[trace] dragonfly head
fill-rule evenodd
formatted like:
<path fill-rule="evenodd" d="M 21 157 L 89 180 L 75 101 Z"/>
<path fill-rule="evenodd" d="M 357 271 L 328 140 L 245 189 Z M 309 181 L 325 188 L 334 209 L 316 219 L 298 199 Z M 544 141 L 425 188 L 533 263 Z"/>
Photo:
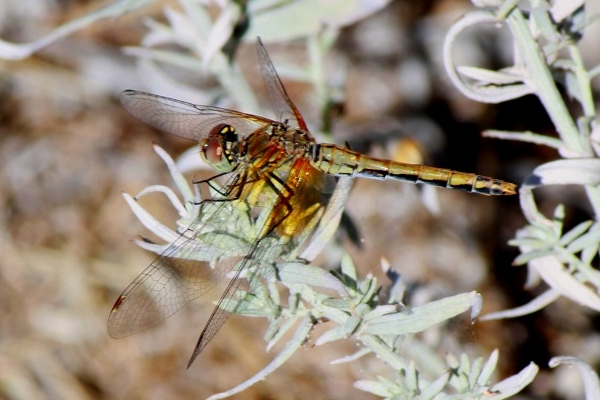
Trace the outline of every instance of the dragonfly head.
<path fill-rule="evenodd" d="M 202 158 L 215 169 L 220 172 L 231 172 L 237 164 L 238 154 L 237 147 L 239 140 L 235 129 L 232 125 L 220 124 L 212 128 L 207 137 L 201 140 L 200 145 Z"/>

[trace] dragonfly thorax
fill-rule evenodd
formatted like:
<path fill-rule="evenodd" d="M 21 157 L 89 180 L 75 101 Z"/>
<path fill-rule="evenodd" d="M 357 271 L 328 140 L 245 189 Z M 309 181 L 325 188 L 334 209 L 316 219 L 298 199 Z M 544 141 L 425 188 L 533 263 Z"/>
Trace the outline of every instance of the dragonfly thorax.
<path fill-rule="evenodd" d="M 269 133 L 273 141 L 279 145 L 289 155 L 301 155 L 310 152 L 314 140 L 308 131 L 283 124 L 274 125 L 274 123 Z"/>
<path fill-rule="evenodd" d="M 207 137 L 200 141 L 201 154 L 202 158 L 216 170 L 222 172 L 231 172 L 235 167 L 238 161 L 239 153 L 238 149 L 239 141 L 235 128 L 227 124 L 219 124 L 212 128 Z"/>

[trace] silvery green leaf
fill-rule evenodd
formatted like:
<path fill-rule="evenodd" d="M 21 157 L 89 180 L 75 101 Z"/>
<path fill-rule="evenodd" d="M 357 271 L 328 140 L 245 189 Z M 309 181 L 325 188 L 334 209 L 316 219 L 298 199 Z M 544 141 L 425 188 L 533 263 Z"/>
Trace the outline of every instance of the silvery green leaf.
<path fill-rule="evenodd" d="M 581 103 L 585 101 L 580 82 L 577 77 L 574 73 L 570 71 L 566 71 L 564 75 L 564 86 L 566 87 L 568 95 L 575 99 Z"/>
<path fill-rule="evenodd" d="M 271 318 L 277 315 L 274 310 L 263 306 L 260 302 L 256 301 L 252 302 L 248 302 L 244 301 L 235 309 L 235 313 L 248 317 L 258 317 Z"/>
<path fill-rule="evenodd" d="M 334 365 L 356 361 L 364 356 L 373 353 L 370 349 L 366 347 L 363 347 L 353 354 L 343 357 L 334 360 L 330 362 L 330 365 Z"/>
<path fill-rule="evenodd" d="M 559 203 L 556 207 L 554 211 L 553 218 L 553 222 L 554 234 L 556 238 L 560 237 L 562 235 L 564 223 L 565 215 L 565 209 L 564 204 Z"/>
<path fill-rule="evenodd" d="M 151 18 L 147 18 L 144 20 L 144 24 L 148 30 L 148 33 L 144 36 L 143 43 L 144 46 L 150 46 L 159 45 L 170 42 L 176 39 L 172 30 L 171 27 L 166 24 L 159 22 Z"/>
<path fill-rule="evenodd" d="M 383 341 L 380 337 L 373 335 L 360 333 L 362 334 L 356 336 L 366 346 L 370 348 L 379 358 L 395 370 L 402 370 L 407 368 L 405 359 L 401 357 L 391 349 L 389 345 Z"/>
<path fill-rule="evenodd" d="M 510 377 L 492 386 L 489 391 L 494 394 L 494 399 L 503 399 L 508 398 L 519 392 L 533 381 L 539 370 L 539 368 L 535 363 L 531 363 L 517 374 Z"/>
<path fill-rule="evenodd" d="M 490 129 L 492 130 L 486 130 L 481 133 L 483 137 L 497 138 L 499 139 L 520 141 L 547 146 L 556 149 L 560 149 L 564 147 L 564 143 L 559 139 L 539 134 L 529 131 L 510 131 L 496 130 Z"/>
<path fill-rule="evenodd" d="M 479 86 L 479 84 L 473 84 L 466 79 L 458 70 L 463 66 L 457 66 L 454 60 L 454 45 L 459 35 L 467 28 L 481 24 L 498 24 L 498 19 L 494 13 L 486 11 L 474 11 L 465 15 L 452 26 L 448 32 L 444 41 L 443 52 L 444 65 L 447 73 L 454 86 L 464 95 L 474 100 L 486 103 L 497 103 L 518 98 L 535 92 L 535 85 L 531 82 L 529 76 L 521 74 L 521 84 L 498 85 L 493 85 Z M 515 66 L 514 71 L 519 71 L 519 68 Z M 471 68 L 470 73 L 474 72 Z"/>
<path fill-rule="evenodd" d="M 139 247 L 143 249 L 154 253 L 159 255 L 165 252 L 169 247 L 169 243 L 163 244 L 158 244 L 147 241 L 149 240 L 143 239 L 136 239 L 132 241 Z"/>
<path fill-rule="evenodd" d="M 477 85 L 480 86 L 490 85 L 491 84 L 500 86 L 503 85 L 513 85 L 522 82 L 523 78 L 522 76 L 516 75 L 514 69 L 508 69 L 496 71 L 486 69 L 477 67 L 463 66 L 457 67 L 457 71 L 466 77 L 478 81 Z"/>
<path fill-rule="evenodd" d="M 297 323 L 301 316 L 297 314 L 295 317 L 287 320 L 277 328 L 273 335 L 268 340 L 265 335 L 265 339 L 269 341 L 268 342 L 266 347 L 266 351 L 270 351 L 275 344 Z"/>
<path fill-rule="evenodd" d="M 303 38 L 307 36 L 317 35 L 326 27 L 330 29 L 337 29 L 366 17 L 387 5 L 391 0 L 372 0 L 368 1 L 352 0 L 332 0 L 324 2 L 318 0 L 285 1 L 276 6 L 271 6 L 262 10 L 257 7 L 265 6 L 259 2 L 250 2 L 249 7 L 249 12 L 252 16 L 252 23 L 246 35 L 248 37 L 255 37 L 259 36 L 266 42 L 277 42 Z"/>
<path fill-rule="evenodd" d="M 224 7 L 215 20 L 210 31 L 206 41 L 206 45 L 202 52 L 203 68 L 204 71 L 208 69 L 210 64 L 214 57 L 218 57 L 224 45 L 228 42 L 232 35 L 235 26 L 241 15 L 241 10 L 239 5 L 233 2 L 231 2 L 229 7 Z"/>
<path fill-rule="evenodd" d="M 328 271 L 314 266 L 297 262 L 291 263 L 293 262 L 284 264 L 278 268 L 279 277 L 283 282 L 295 284 L 304 284 L 313 287 L 318 287 L 331 289 L 343 296 L 349 296 L 348 292 L 342 282 L 340 281 Z"/>
<path fill-rule="evenodd" d="M 371 308 L 371 306 L 367 304 L 363 303 L 361 303 L 354 307 L 352 314 L 358 316 L 362 318 L 365 315 L 370 312 Z"/>
<path fill-rule="evenodd" d="M 237 300 L 228 299 L 224 299 L 219 305 L 220 308 L 230 313 L 238 313 L 242 315 L 246 315 L 243 311 L 244 306 L 242 305 L 241 301 Z"/>
<path fill-rule="evenodd" d="M 330 320 L 331 320 L 340 325 L 344 324 L 349 317 L 349 314 L 346 312 L 334 307 L 330 307 L 323 304 L 316 304 L 315 306 L 319 312 L 321 312 L 322 316 Z"/>
<path fill-rule="evenodd" d="M 470 292 L 431 302 L 422 306 L 411 309 L 405 312 L 385 315 L 374 319 L 364 324 L 361 332 L 378 335 L 403 335 L 411 333 L 419 332 L 431 326 L 453 317 L 474 307 L 480 299 L 480 294 L 476 292 Z"/>
<path fill-rule="evenodd" d="M 162 185 L 151 185 L 146 187 L 135 196 L 135 200 L 137 201 L 144 196 L 150 193 L 162 193 L 166 196 L 173 206 L 178 212 L 180 218 L 187 218 L 188 214 L 186 209 L 172 189 Z"/>
<path fill-rule="evenodd" d="M 458 367 L 451 371 L 449 383 L 456 388 L 459 393 L 463 393 L 469 391 L 470 387 L 468 377 L 470 367 L 468 358 L 465 354 L 461 354 L 460 360 L 453 360 L 451 365 L 456 365 L 458 362 Z"/>
<path fill-rule="evenodd" d="M 597 246 L 600 241 L 600 226 L 597 222 L 585 235 L 578 237 L 568 244 L 567 249 L 568 250 L 573 253 L 576 253 L 590 246 Z M 592 221 L 587 221 L 579 225 L 583 225 L 582 228 L 587 226 L 592 225 Z M 586 224 L 589 223 L 589 225 Z"/>
<path fill-rule="evenodd" d="M 263 267 L 262 275 L 266 281 L 266 285 L 268 296 L 273 304 L 281 304 L 281 301 L 279 288 L 277 285 L 275 269 L 273 264 L 269 264 Z M 293 305 L 288 305 L 290 312 Z M 294 297 L 294 294 L 290 294 L 291 297 Z"/>
<path fill-rule="evenodd" d="M 505 310 L 484 315 L 479 319 L 482 321 L 518 317 L 531 314 L 542 309 L 561 297 L 561 293 L 553 289 L 549 289 L 526 304 L 522 306 L 511 309 Z"/>
<path fill-rule="evenodd" d="M 270 299 L 270 293 L 268 289 L 261 278 L 264 275 L 259 275 L 258 271 L 251 269 L 250 273 L 249 271 L 248 281 L 250 289 L 249 290 L 253 295 L 261 299 L 263 302 L 271 304 Z"/>
<path fill-rule="evenodd" d="M 536 250 L 530 251 L 523 253 L 516 257 L 512 264 L 516 266 L 521 266 L 526 264 L 533 260 L 544 257 L 548 256 L 552 256 L 556 254 L 556 251 L 553 249 L 549 249 L 545 250 Z"/>
<path fill-rule="evenodd" d="M 460 366 L 460 360 L 453 354 L 451 353 L 447 353 L 445 359 L 446 359 L 446 363 L 451 370 L 458 370 Z"/>
<path fill-rule="evenodd" d="M 418 393 L 419 389 L 419 383 L 418 374 L 415 368 L 415 364 L 412 360 L 408 365 L 408 368 L 404 370 L 404 383 L 407 391 L 414 393 Z"/>
<path fill-rule="evenodd" d="M 549 362 L 549 367 L 554 368 L 562 364 L 573 365 L 578 369 L 581 375 L 584 385 L 586 395 L 586 399 L 596 399 L 600 398 L 600 382 L 597 374 L 592 367 L 578 358 L 572 357 L 561 356 L 559 357 L 553 357 Z"/>
<path fill-rule="evenodd" d="M 436 398 L 437 395 L 440 394 L 448 382 L 450 376 L 450 372 L 445 372 L 435 380 L 425 387 L 421 392 L 420 399 L 425 400 Z"/>
<path fill-rule="evenodd" d="M 483 358 L 479 357 L 472 362 L 470 366 L 470 370 L 468 378 L 470 388 L 472 389 L 476 388 L 478 380 L 478 378 L 481 373 L 483 365 Z"/>
<path fill-rule="evenodd" d="M 342 328 L 342 332 L 348 337 L 354 333 L 358 328 L 362 322 L 362 318 L 354 315 L 349 317 L 341 327 Z"/>
<path fill-rule="evenodd" d="M 181 193 L 185 202 L 194 202 L 194 196 L 187 180 L 182 174 L 177 166 L 173 160 L 167 152 L 158 145 L 154 144 L 153 147 L 154 151 L 159 155 L 168 168 L 171 177 L 180 193 Z"/>
<path fill-rule="evenodd" d="M 535 225 L 529 225 L 517 231 L 516 239 L 511 239 L 518 243 L 521 239 L 534 240 L 543 243 L 553 243 L 557 241 L 560 236 L 556 234 L 556 230 L 552 222 L 550 225 L 537 226 Z M 543 247 L 538 243 L 538 247 Z"/>
<path fill-rule="evenodd" d="M 525 246 L 533 249 L 546 246 L 545 242 L 539 238 L 523 237 L 519 238 L 509 240 L 508 245 L 518 247 Z"/>
<path fill-rule="evenodd" d="M 495 9 L 500 7 L 506 2 L 502 0 L 473 0 L 470 2 L 477 7 L 480 8 L 486 8 L 491 7 Z"/>
<path fill-rule="evenodd" d="M 582 250 L 581 259 L 583 263 L 587 265 L 591 265 L 592 262 L 595 257 L 598 253 L 600 249 L 600 241 L 598 241 L 594 243 L 585 243 L 585 245 Z"/>
<path fill-rule="evenodd" d="M 164 14 L 167 19 L 170 28 L 172 32 L 172 36 L 170 38 L 166 38 L 162 43 L 152 42 L 148 42 L 148 36 L 145 37 L 142 44 L 147 47 L 174 42 L 185 48 L 192 48 L 197 45 L 198 37 L 199 36 L 196 31 L 196 28 L 193 23 L 186 14 L 175 10 L 168 6 L 164 8 Z"/>
<path fill-rule="evenodd" d="M 560 37 L 556 30 L 556 26 L 551 19 L 549 14 L 547 10 L 540 8 L 536 7 L 532 9 L 530 16 L 532 23 L 534 23 L 541 33 L 544 38 L 550 42 L 556 43 L 560 41 Z"/>
<path fill-rule="evenodd" d="M 595 310 L 600 311 L 600 298 L 597 293 L 581 282 L 576 279 L 572 275 L 556 257 L 550 256 L 546 256 L 530 261 L 529 266 L 535 269 L 536 271 L 548 285 L 566 297 L 582 305 L 586 306 Z"/>
<path fill-rule="evenodd" d="M 263 337 L 264 341 L 270 341 L 277 333 L 284 323 L 288 321 L 284 316 L 280 315 L 270 321 L 269 326 L 266 331 Z"/>
<path fill-rule="evenodd" d="M 210 261 L 218 253 L 219 258 L 226 258 L 236 256 L 244 256 L 249 250 L 249 244 L 243 240 L 234 237 L 228 234 L 211 232 L 208 232 L 197 235 L 196 240 L 201 243 L 205 244 L 206 248 L 212 249 L 207 257 L 200 261 Z"/>
<path fill-rule="evenodd" d="M 212 21 L 210 13 L 210 9 L 206 7 L 207 3 L 203 1 L 187 0 L 178 0 L 179 3 L 184 11 L 185 15 L 189 18 L 193 27 L 196 32 L 197 39 L 203 39 L 208 37 L 212 28 Z M 205 41 L 204 39 L 201 43 L 195 43 L 195 46 L 203 46 Z"/>
<path fill-rule="evenodd" d="M 493 350 L 488 359 L 481 369 L 481 371 L 477 379 L 476 384 L 480 386 L 487 386 L 490 384 L 492 375 L 497 365 L 499 354 L 498 348 Z"/>
<path fill-rule="evenodd" d="M 315 346 L 319 346 L 335 341 L 348 338 L 349 336 L 347 330 L 344 325 L 342 325 L 335 328 L 331 329 L 320 335 L 318 339 L 315 340 Z"/>
<path fill-rule="evenodd" d="M 361 380 L 354 382 L 353 386 L 358 389 L 367 392 L 374 394 L 381 397 L 389 398 L 394 395 L 398 393 L 398 385 L 391 381 L 383 377 L 378 376 L 378 381 L 365 380 Z"/>
<path fill-rule="evenodd" d="M 420 372 L 428 376 L 435 376 L 442 371 L 448 370 L 448 367 L 444 360 L 440 359 L 439 353 L 429 344 L 413 336 L 404 336 L 402 344 L 403 354 L 406 359 L 414 360 L 417 365 L 421 366 Z"/>
<path fill-rule="evenodd" d="M 369 301 L 378 289 L 377 278 L 375 277 L 371 277 L 364 280 L 359 283 L 358 291 L 363 294 L 361 301 L 365 302 Z"/>
<path fill-rule="evenodd" d="M 143 208 L 127 193 L 122 194 L 127 203 L 142 225 L 166 242 L 171 243 L 175 241 L 179 236 L 179 234 L 161 223 Z"/>
<path fill-rule="evenodd" d="M 302 299 L 300 295 L 297 293 L 290 293 L 288 297 L 288 306 L 289 312 L 294 314 L 297 313 L 300 308 Z"/>
<path fill-rule="evenodd" d="M 349 311 L 356 305 L 357 300 L 353 298 L 349 299 L 343 299 L 327 298 L 322 301 L 322 304 L 325 306 L 340 310 Z"/>
<path fill-rule="evenodd" d="M 383 258 L 381 262 L 381 267 L 383 271 L 386 275 L 391 281 L 391 285 L 387 291 L 387 296 L 386 303 L 396 305 L 402 302 L 403 297 L 406 290 L 406 286 L 402 278 L 401 274 L 395 271 L 388 262 Z"/>
<path fill-rule="evenodd" d="M 199 71 L 202 65 L 198 59 L 192 56 L 182 54 L 178 52 L 151 48 L 139 47 L 125 47 L 123 50 L 124 54 L 131 56 L 163 63 L 183 68 L 193 72 Z"/>
<path fill-rule="evenodd" d="M 341 263 L 341 270 L 343 275 L 350 278 L 352 281 L 357 282 L 357 274 L 355 266 L 353 261 L 349 254 L 345 253 L 342 258 Z"/>
<path fill-rule="evenodd" d="M 581 223 L 576 226 L 562 236 L 559 242 L 560 246 L 566 246 L 572 242 L 586 232 L 594 222 L 589 220 Z"/>
<path fill-rule="evenodd" d="M 462 353 L 460 359 L 460 364 L 459 368 L 463 373 L 467 375 L 470 374 L 471 368 L 471 364 L 468 356 L 464 353 Z"/>
<path fill-rule="evenodd" d="M 567 159 L 550 162 L 537 167 L 527 179 L 525 184 L 535 187 L 543 185 L 552 185 L 571 184 L 595 186 L 600 185 L 600 159 L 585 159 Z"/>
<path fill-rule="evenodd" d="M 368 313 L 364 315 L 363 320 L 366 322 L 377 318 L 384 315 L 390 314 L 396 312 L 401 309 L 398 305 L 392 304 L 387 305 L 381 305 L 376 307 L 368 312 Z"/>
<path fill-rule="evenodd" d="M 277 315 L 277 309 L 268 303 L 265 299 L 252 294 L 241 291 L 235 294 L 235 298 L 224 299 L 221 304 L 221 308 L 231 313 L 234 313 L 246 316 L 257 317 L 265 317 L 272 318 Z M 245 297 L 241 297 L 244 293 Z"/>

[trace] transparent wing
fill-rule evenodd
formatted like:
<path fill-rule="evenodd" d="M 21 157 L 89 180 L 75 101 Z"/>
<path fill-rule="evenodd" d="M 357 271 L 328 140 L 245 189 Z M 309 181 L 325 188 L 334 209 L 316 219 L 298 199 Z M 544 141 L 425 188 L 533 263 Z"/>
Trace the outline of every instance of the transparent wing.
<path fill-rule="evenodd" d="M 257 40 L 257 52 L 260 69 L 273 110 L 279 121 L 285 124 L 296 127 L 308 131 L 305 121 L 295 105 L 289 97 L 279 77 L 269 56 L 259 37 Z"/>
<path fill-rule="evenodd" d="M 223 123 L 232 125 L 240 135 L 246 136 L 258 129 L 267 127 L 275 122 L 267 118 L 232 110 L 217 107 L 198 105 L 170 98 L 133 90 L 127 90 L 122 92 L 119 98 L 125 109 L 135 117 L 156 128 L 176 135 L 198 141 L 207 135 L 214 126 Z"/>
<path fill-rule="evenodd" d="M 139 119 L 156 128 L 173 134 L 198 141 L 207 135 L 214 126 L 223 123 L 234 126 L 238 132 L 245 136 L 260 128 L 264 128 L 276 122 L 267 118 L 233 110 L 210 106 L 198 105 L 166 97 L 135 90 L 125 90 L 119 97 L 121 102 L 127 111 Z M 308 130 L 305 121 L 289 97 L 260 39 L 257 40 L 257 51 L 260 68 L 273 109 L 280 122 L 298 127 L 304 130 Z"/>
<path fill-rule="evenodd" d="M 256 279 L 260 276 L 256 274 L 246 278 L 249 280 L 239 279 L 241 272 L 246 270 L 250 263 L 254 263 L 260 267 L 274 261 L 276 257 L 284 252 L 285 243 L 283 241 L 279 243 L 273 243 L 270 248 L 266 248 L 260 245 L 265 241 L 260 239 L 255 242 L 252 249 L 241 265 L 235 276 L 229 283 L 226 289 L 222 295 L 217 305 L 212 312 L 206 324 L 201 333 L 187 366 L 188 369 L 197 357 L 213 338 L 224 324 L 231 314 L 222 306 L 223 302 L 235 298 L 235 294 L 243 287 L 247 290 L 253 285 L 249 281 Z"/>
<path fill-rule="evenodd" d="M 127 336 L 155 325 L 178 311 L 186 304 L 204 294 L 216 285 L 247 255 L 256 239 L 255 231 L 247 229 L 250 223 L 247 210 L 242 209 L 243 202 L 227 200 L 205 202 L 200 214 L 185 232 L 145 269 L 123 292 L 111 310 L 108 321 L 108 332 L 112 337 L 119 338 Z M 239 178 L 233 174 L 231 182 Z"/>

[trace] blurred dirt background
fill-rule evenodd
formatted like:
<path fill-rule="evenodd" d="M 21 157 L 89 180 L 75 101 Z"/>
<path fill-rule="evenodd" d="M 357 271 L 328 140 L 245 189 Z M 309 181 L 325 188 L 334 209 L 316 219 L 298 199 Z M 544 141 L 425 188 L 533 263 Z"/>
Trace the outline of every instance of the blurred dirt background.
<path fill-rule="evenodd" d="M 139 11 L 114 20 L 105 20 L 67 38 L 22 61 L 0 61 L 0 399 L 199 399 L 234 386 L 265 366 L 272 356 L 264 353 L 262 338 L 267 322 L 232 317 L 190 370 L 184 368 L 213 303 L 204 297 L 154 329 L 118 341 L 107 336 L 105 319 L 118 295 L 154 258 L 129 241 L 146 233 L 126 205 L 120 192 L 135 194 L 149 184 L 171 184 L 165 168 L 151 148 L 154 141 L 176 156 L 192 144 L 149 128 L 126 113 L 116 101 L 119 92 L 129 88 L 142 89 L 131 58 L 121 53 L 121 46 L 138 44 L 145 31 L 142 21 L 146 15 L 160 19 L 164 3 L 157 2 Z M 453 89 L 445 77 L 439 55 L 445 30 L 471 6 L 467 1 L 441 0 L 420 2 L 395 1 L 383 11 L 342 31 L 329 60 L 349 64 L 345 98 L 333 130 L 336 141 L 373 155 L 405 159 L 412 150 L 420 149 L 427 164 L 492 176 L 518 183 L 539 163 L 556 157 L 551 151 L 534 146 L 480 138 L 479 131 L 489 128 L 546 132 L 553 130 L 541 106 L 533 97 L 493 107 L 469 101 Z M 439 190 L 441 209 L 436 215 L 423 206 L 420 188 L 394 182 L 356 181 L 347 211 L 357 231 L 358 244 L 349 240 L 348 230 L 341 229 L 338 239 L 351 254 L 362 274 L 379 273 L 380 256 L 389 260 L 415 291 L 425 286 L 438 297 L 476 290 L 484 295 L 484 313 L 524 304 L 535 294 L 523 290 L 526 269 L 509 266 L 517 252 L 505 244 L 523 224 L 517 198 L 492 198 Z M 579 398 L 582 389 L 575 383 L 563 387 L 558 376 L 569 372 L 547 370 L 547 360 L 554 355 L 586 356 L 598 367 L 600 340 L 596 332 L 600 319 L 566 301 L 560 301 L 536 315 L 511 321 L 478 323 L 471 327 L 466 319 L 460 322 L 461 338 L 472 353 L 486 357 L 493 348 L 501 348 L 498 379 L 514 373 L 534 360 L 543 371 L 525 395 Z M 368 357 L 352 364 L 331 366 L 326 362 L 353 352 L 353 343 L 321 347 L 307 346 L 280 370 L 236 398 L 259 399 L 345 399 L 373 398 L 352 388 L 352 381 L 387 372 L 378 361 Z M 17 42 L 33 40 L 57 26 L 100 7 L 104 2 L 34 0 L 21 2 L 1 1 L 0 37 Z M 467 55 L 494 69 L 504 65 L 510 54 L 501 38 L 485 34 L 473 39 Z M 546 212 L 561 201 L 585 215 L 586 209 L 577 194 L 550 192 Z M 174 220 L 167 203 L 147 201 L 143 204 L 166 221 Z M 243 45 L 238 56 L 250 58 L 244 64 L 255 69 L 254 39 Z M 290 47 L 266 44 L 269 52 L 283 58 Z M 297 101 L 301 111 L 309 116 L 318 115 L 307 101 Z M 338 252 L 322 255 L 321 265 L 334 265 Z M 290 85 L 291 98 L 298 99 L 307 87 Z"/>

